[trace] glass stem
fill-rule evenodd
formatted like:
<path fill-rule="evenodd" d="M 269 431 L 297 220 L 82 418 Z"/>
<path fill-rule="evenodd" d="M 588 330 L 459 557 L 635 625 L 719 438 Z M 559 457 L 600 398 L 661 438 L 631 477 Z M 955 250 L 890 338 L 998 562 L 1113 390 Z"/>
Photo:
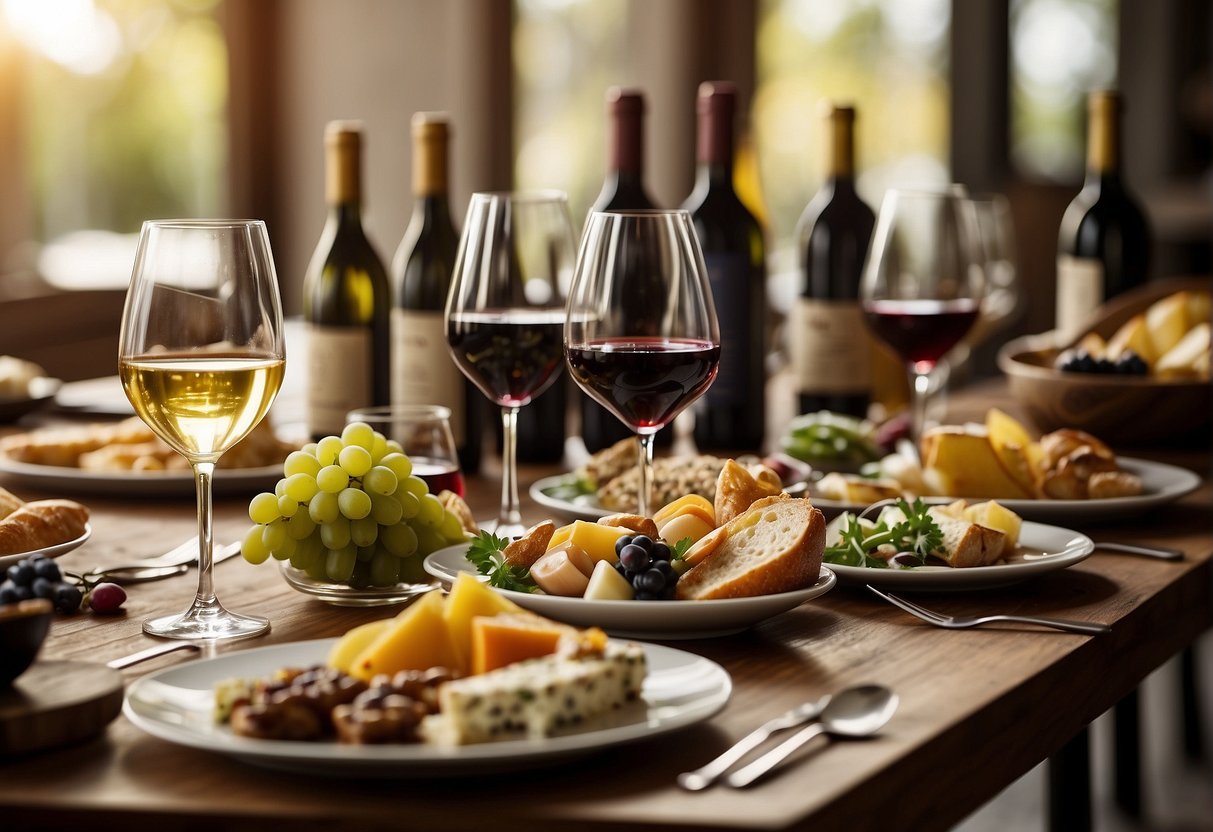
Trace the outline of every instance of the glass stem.
<path fill-rule="evenodd" d="M 212 482 L 215 466 L 214 462 L 194 462 L 192 465 L 195 477 L 197 492 L 199 557 L 198 566 L 198 586 L 195 605 L 214 607 L 217 603 L 213 580 L 213 563 Z"/>
<path fill-rule="evenodd" d="M 921 439 L 926 426 L 927 416 L 927 406 L 929 401 L 930 387 L 930 373 L 919 373 L 911 365 L 910 372 L 910 381 L 912 405 L 911 422 L 911 439 L 921 454 Z"/>
<path fill-rule="evenodd" d="M 650 505 L 651 485 L 653 481 L 653 447 L 654 433 L 639 434 L 639 476 L 638 499 L 638 514 L 643 517 L 650 517 Z"/>
<path fill-rule="evenodd" d="M 503 529 L 511 529 L 520 530 L 521 524 L 516 462 L 516 437 L 518 406 L 502 408 L 502 480 L 501 503 L 496 532 L 501 535 Z"/>

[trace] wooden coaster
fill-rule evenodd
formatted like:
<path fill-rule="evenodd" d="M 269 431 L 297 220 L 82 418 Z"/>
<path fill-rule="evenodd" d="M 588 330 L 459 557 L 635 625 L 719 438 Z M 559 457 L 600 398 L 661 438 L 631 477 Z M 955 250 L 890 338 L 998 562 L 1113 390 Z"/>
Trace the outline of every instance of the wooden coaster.
<path fill-rule="evenodd" d="M 82 742 L 100 733 L 121 711 L 124 689 L 121 674 L 103 665 L 71 661 L 37 661 L 8 688 L 0 690 L 0 756 L 14 756 Z"/>

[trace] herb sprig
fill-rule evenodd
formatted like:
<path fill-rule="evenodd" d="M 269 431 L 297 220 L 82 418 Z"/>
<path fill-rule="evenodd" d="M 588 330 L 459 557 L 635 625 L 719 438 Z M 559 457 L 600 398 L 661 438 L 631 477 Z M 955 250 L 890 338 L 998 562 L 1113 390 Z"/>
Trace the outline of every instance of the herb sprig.
<path fill-rule="evenodd" d="M 488 584 L 497 588 L 530 593 L 535 592 L 538 588 L 525 566 L 519 566 L 509 563 L 505 558 L 503 551 L 509 543 L 508 539 L 499 537 L 488 531 L 481 531 L 471 543 L 466 556 L 467 560 L 474 565 L 479 573 L 488 576 Z"/>
<path fill-rule="evenodd" d="M 909 553 L 917 557 L 917 565 L 923 564 L 927 556 L 939 549 L 943 542 L 943 532 L 928 512 L 930 508 L 919 498 L 912 504 L 901 498 L 895 504 L 905 518 L 890 525 L 886 520 L 879 520 L 874 526 L 862 524 L 857 516 L 848 514 L 838 542 L 825 550 L 823 558 L 826 562 L 842 565 L 875 568 L 888 568 L 887 559 L 873 554 L 879 548 L 888 546 L 893 553 Z"/>

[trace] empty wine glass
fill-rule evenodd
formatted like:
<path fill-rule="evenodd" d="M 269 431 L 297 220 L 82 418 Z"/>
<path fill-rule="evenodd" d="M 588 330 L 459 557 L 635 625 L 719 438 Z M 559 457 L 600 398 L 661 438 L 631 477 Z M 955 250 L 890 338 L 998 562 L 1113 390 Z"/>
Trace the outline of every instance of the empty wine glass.
<path fill-rule="evenodd" d="M 213 587 L 211 483 L 217 460 L 262 421 L 275 397 L 283 377 L 285 354 L 277 280 L 264 223 L 251 220 L 175 220 L 144 222 L 124 310 L 119 347 L 119 373 L 125 392 L 138 415 L 155 433 L 192 464 L 197 487 L 199 556 L 198 588 L 193 603 L 185 613 L 143 622 L 145 633 L 183 639 L 222 639 L 255 636 L 270 629 L 267 618 L 231 613 L 219 603 Z"/>
<path fill-rule="evenodd" d="M 639 435 L 638 514 L 649 516 L 653 435 L 705 392 L 716 376 L 720 357 L 720 336 L 700 246 L 687 210 L 651 211 L 594 212 L 589 217 L 579 253 L 564 332 L 565 350 L 572 375 L 581 388 Z"/>
<path fill-rule="evenodd" d="M 921 438 L 926 419 L 926 406 L 931 385 L 930 374 L 943 357 L 968 333 L 977 318 L 984 292 L 983 260 L 972 202 L 956 191 L 936 192 L 890 190 L 882 202 L 861 283 L 861 301 L 866 322 L 875 335 L 893 349 L 908 365 L 912 404 L 911 434 L 916 444 Z"/>
<path fill-rule="evenodd" d="M 554 383 L 563 364 L 562 331 L 565 316 L 564 300 L 575 262 L 574 237 L 565 194 L 553 190 L 529 193 L 473 193 L 459 245 L 445 311 L 447 344 L 460 370 L 492 401 L 502 408 L 502 503 L 494 530 L 499 536 L 517 536 L 525 530 L 521 522 L 516 469 L 516 426 L 518 410 Z"/>

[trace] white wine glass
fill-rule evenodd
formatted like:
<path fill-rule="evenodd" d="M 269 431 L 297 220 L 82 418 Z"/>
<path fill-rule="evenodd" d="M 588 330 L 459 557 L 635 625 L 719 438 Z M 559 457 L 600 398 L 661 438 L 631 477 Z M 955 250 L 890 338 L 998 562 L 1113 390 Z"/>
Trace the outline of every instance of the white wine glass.
<path fill-rule="evenodd" d="M 516 463 L 516 428 L 518 411 L 550 387 L 558 377 L 563 363 L 562 333 L 565 315 L 565 298 L 576 258 L 574 235 L 565 194 L 555 191 L 511 193 L 477 193 L 472 195 L 457 252 L 445 313 L 447 343 L 458 368 L 502 411 L 502 489 L 500 509 L 493 532 L 505 538 L 524 533 L 519 505 Z"/>
<path fill-rule="evenodd" d="M 583 237 L 569 302 L 564 334 L 565 350 L 571 374 L 581 388 L 639 435 L 638 514 L 649 516 L 652 478 L 652 447 L 654 435 L 707 390 L 718 373 L 721 337 L 700 246 L 689 213 L 684 210 L 592 212 Z"/>
<path fill-rule="evenodd" d="M 191 463 L 197 486 L 199 558 L 198 588 L 192 605 L 182 614 L 144 621 L 143 631 L 160 637 L 207 640 L 251 637 L 266 632 L 271 626 L 266 618 L 229 612 L 218 601 L 213 584 L 212 482 L 215 466 L 221 455 L 247 435 L 266 416 L 282 382 L 285 358 L 280 299 L 265 223 L 253 220 L 156 220 L 143 224 L 124 311 L 119 347 L 119 373 L 125 391 L 137 414 L 155 433 Z"/>
<path fill-rule="evenodd" d="M 926 407 L 932 386 L 931 375 L 946 354 L 964 338 L 976 321 L 983 299 L 985 284 L 980 239 L 971 200 L 954 189 L 940 192 L 895 190 L 887 192 L 880 208 L 861 283 L 860 297 L 866 323 L 874 334 L 902 358 L 908 369 L 912 405 L 911 436 L 915 443 L 920 442 L 926 422 Z"/>

